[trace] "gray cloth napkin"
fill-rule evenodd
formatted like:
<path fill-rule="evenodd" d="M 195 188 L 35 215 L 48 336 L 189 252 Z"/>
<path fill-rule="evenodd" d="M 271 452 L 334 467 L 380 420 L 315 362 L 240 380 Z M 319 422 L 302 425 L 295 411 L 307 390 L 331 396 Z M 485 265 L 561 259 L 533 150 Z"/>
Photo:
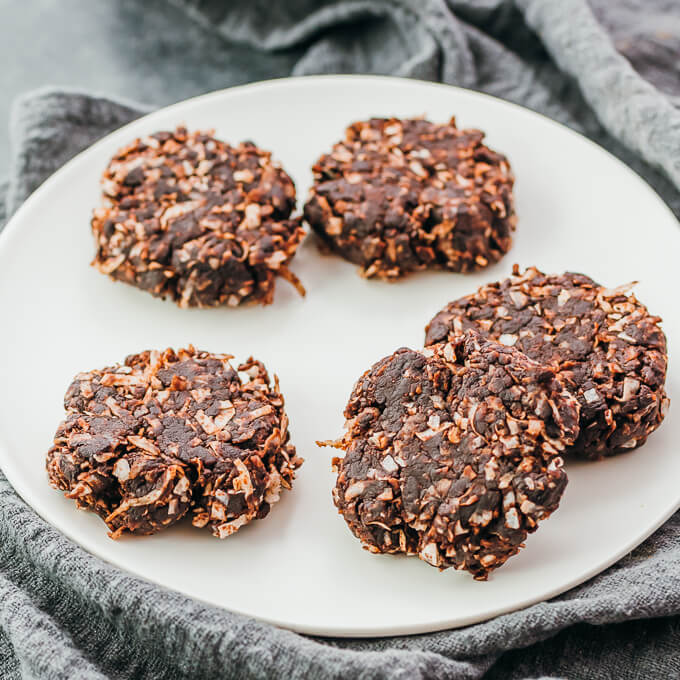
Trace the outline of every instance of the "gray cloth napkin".
<path fill-rule="evenodd" d="M 426 635 L 375 640 L 327 640 L 305 637 L 207 606 L 128 576 L 84 552 L 31 512 L 0 473 L 0 678 L 409 678 L 680 678 L 680 514 L 614 567 L 556 599 L 467 628 Z M 172 0 L 207 30 L 256 51 L 289 53 L 294 75 L 324 72 L 376 72 L 439 80 L 485 91 L 540 111 L 590 136 L 640 172 L 680 216 L 680 76 L 680 13 L 677 0 L 627 0 L 586 4 L 585 0 L 426 0 L 417 2 L 374 0 L 270 2 L 262 0 L 226 3 L 208 0 Z M 8 184 L 0 184 L 0 224 L 42 180 L 82 148 L 143 112 L 145 107 L 86 94 L 49 89 L 27 95 L 15 104 L 12 119 L 12 169 Z"/>

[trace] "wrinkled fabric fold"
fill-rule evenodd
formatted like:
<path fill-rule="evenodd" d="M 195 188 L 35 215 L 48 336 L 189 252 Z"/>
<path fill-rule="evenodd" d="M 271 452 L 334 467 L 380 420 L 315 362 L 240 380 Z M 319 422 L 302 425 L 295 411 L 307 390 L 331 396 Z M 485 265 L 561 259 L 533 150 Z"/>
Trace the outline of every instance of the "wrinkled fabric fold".
<path fill-rule="evenodd" d="M 230 677 L 347 678 L 480 678 L 502 652 L 531 645 L 577 623 L 604 624 L 638 618 L 670 615 L 680 611 L 680 575 L 675 565 L 680 558 L 680 516 L 676 516 L 624 560 L 592 580 L 555 599 L 468 628 L 425 635 L 371 640 L 329 640 L 309 638 L 204 605 L 130 576 L 85 553 L 40 519 L 17 497 L 4 477 L 0 477 L 0 592 L 3 598 L 0 623 L 23 666 L 35 677 L 66 678 L 133 677 L 213 678 Z"/>

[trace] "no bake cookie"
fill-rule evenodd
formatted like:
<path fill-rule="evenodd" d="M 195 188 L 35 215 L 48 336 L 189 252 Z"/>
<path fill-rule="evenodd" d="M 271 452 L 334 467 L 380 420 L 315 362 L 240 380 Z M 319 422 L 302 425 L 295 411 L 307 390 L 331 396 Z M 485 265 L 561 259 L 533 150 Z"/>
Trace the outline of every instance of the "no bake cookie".
<path fill-rule="evenodd" d="M 333 460 L 338 476 L 333 495 L 336 506 L 362 544 L 371 552 L 415 554 L 435 567 L 465 569 L 481 580 L 521 549 L 527 534 L 536 530 L 539 521 L 549 516 L 557 507 L 567 482 L 560 455 L 578 435 L 578 403 L 549 368 L 537 364 L 516 350 L 486 340 L 473 332 L 421 352 L 403 348 L 378 362 L 358 380 L 345 411 L 347 422 L 345 436 L 337 442 L 319 442 L 344 449 L 344 457 Z"/>
<path fill-rule="evenodd" d="M 269 304 L 273 298 L 276 277 L 282 277 L 293 283 L 302 295 L 305 291 L 288 266 L 304 234 L 299 217 L 290 218 L 295 206 L 295 189 L 292 180 L 271 158 L 271 154 L 248 142 L 230 146 L 209 133 L 191 132 L 180 126 L 173 132 L 161 132 L 138 139 L 116 153 L 102 177 L 103 204 L 94 211 L 91 225 L 97 249 L 93 264 L 101 272 L 149 292 L 155 296 L 172 299 L 181 307 L 235 306 L 251 302 Z"/>
<path fill-rule="evenodd" d="M 664 387 L 667 368 L 666 338 L 659 325 L 661 319 L 653 315 L 629 291 L 631 285 L 608 289 L 584 275 L 570 272 L 559 275 L 547 275 L 532 267 L 521 273 L 516 266 L 513 275 L 505 280 L 483 286 L 475 293 L 452 302 L 434 317 L 426 329 L 426 344 L 437 343 L 471 329 L 522 352 L 532 359 L 554 369 L 567 387 L 577 396 L 581 406 L 580 435 L 570 452 L 593 459 L 612 455 L 642 445 L 663 420 L 668 404 Z"/>
<path fill-rule="evenodd" d="M 277 380 L 272 384 L 263 365 L 252 358 L 234 370 L 229 355 L 204 353 L 191 347 L 177 351 L 147 351 L 126 357 L 125 363 L 76 375 L 65 396 L 66 419 L 60 424 L 46 459 L 49 482 L 82 507 L 100 514 L 114 538 L 125 532 L 150 535 L 172 525 L 189 512 L 195 527 L 207 527 L 219 538 L 228 536 L 253 519 L 264 518 L 278 498 L 281 488 L 290 488 L 297 467 L 302 463 L 289 439 L 288 422 Z"/>
<path fill-rule="evenodd" d="M 359 265 L 363 276 L 396 279 L 411 272 L 432 268 L 463 272 L 482 268 L 500 259 L 510 248 L 516 221 L 512 192 L 514 178 L 506 158 L 483 144 L 484 132 L 457 129 L 454 118 L 442 125 L 421 119 L 377 118 L 349 125 L 344 140 L 338 143 L 313 166 L 314 184 L 304 210 L 305 218 L 329 248 L 346 259 Z"/>

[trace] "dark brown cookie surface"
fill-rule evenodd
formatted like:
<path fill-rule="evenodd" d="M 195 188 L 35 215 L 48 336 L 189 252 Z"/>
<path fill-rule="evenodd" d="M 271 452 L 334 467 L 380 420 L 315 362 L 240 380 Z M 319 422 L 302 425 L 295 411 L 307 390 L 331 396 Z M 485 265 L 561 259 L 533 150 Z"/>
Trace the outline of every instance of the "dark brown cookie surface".
<path fill-rule="evenodd" d="M 484 134 L 477 130 L 458 130 L 453 119 L 447 124 L 437 124 L 421 119 L 401 120 L 392 118 L 353 123 L 346 131 L 345 140 L 336 144 L 331 152 L 321 157 L 313 167 L 314 183 L 305 210 L 305 217 L 315 231 L 332 250 L 360 266 L 362 276 L 395 279 L 411 272 L 433 267 L 462 272 L 481 268 L 500 259 L 510 248 L 515 221 L 512 192 L 513 176 L 506 158 L 482 144 Z"/>
<path fill-rule="evenodd" d="M 553 372 L 513 350 L 470 333 L 464 338 L 419 352 L 404 348 L 374 364 L 357 382 L 344 413 L 348 420 L 344 438 L 331 444 L 345 450 L 344 458 L 333 460 L 339 476 L 333 494 L 336 506 L 364 547 L 375 553 L 414 553 L 435 567 L 465 569 L 481 580 L 519 550 L 528 533 L 557 508 L 567 481 L 559 455 L 578 435 L 578 403 L 556 379 Z"/>
<path fill-rule="evenodd" d="M 129 283 L 160 297 L 169 297 L 183 307 L 234 306 L 247 302 L 271 303 L 273 296 L 276 276 L 290 280 L 303 295 L 305 291 L 287 266 L 304 234 L 299 218 L 290 219 L 295 203 L 295 188 L 289 176 L 273 162 L 270 154 L 248 142 L 232 147 L 207 133 L 190 132 L 181 127 L 173 132 L 161 132 L 137 140 L 117 153 L 110 163 L 102 178 L 103 204 L 93 212 L 92 227 L 97 247 L 93 266 L 115 279 Z"/>
<path fill-rule="evenodd" d="M 209 526 L 213 534 L 223 539 L 251 520 L 264 517 L 279 496 L 280 487 L 289 488 L 301 461 L 289 441 L 288 422 L 277 381 L 272 385 L 263 364 L 251 359 L 234 371 L 229 362 L 230 356 L 196 351 L 193 347 L 176 351 L 148 351 L 127 357 L 123 365 L 78 374 L 65 395 L 66 419 L 60 425 L 46 460 L 50 483 L 75 501 L 79 507 L 94 510 L 104 519 L 113 538 L 126 531 L 149 535 L 168 527 L 191 511 L 194 527 Z"/>
<path fill-rule="evenodd" d="M 474 294 L 454 301 L 433 318 L 426 330 L 426 344 L 437 343 L 469 329 L 475 329 L 485 336 L 520 350 L 531 358 L 554 369 L 567 387 L 577 396 L 581 406 L 580 436 L 572 450 L 575 454 L 596 459 L 640 446 L 662 422 L 668 402 L 664 388 L 667 366 L 666 337 L 659 326 L 660 318 L 652 315 L 633 295 L 627 295 L 627 285 L 613 290 L 600 286 L 587 276 L 573 273 L 550 276 L 530 267 L 522 275 L 516 266 L 513 277 L 484 286 Z"/>

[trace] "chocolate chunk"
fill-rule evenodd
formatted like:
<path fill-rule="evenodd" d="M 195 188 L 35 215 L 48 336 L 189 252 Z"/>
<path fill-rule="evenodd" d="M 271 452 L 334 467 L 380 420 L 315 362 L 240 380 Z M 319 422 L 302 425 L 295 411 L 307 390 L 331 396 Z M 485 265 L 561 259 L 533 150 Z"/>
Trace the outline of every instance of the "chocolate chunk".
<path fill-rule="evenodd" d="M 419 352 L 403 348 L 375 364 L 357 381 L 345 411 L 347 420 L 345 436 L 337 442 L 319 442 L 344 449 L 344 458 L 333 459 L 338 478 L 333 494 L 335 504 L 353 532 L 370 552 L 415 554 L 435 567 L 465 569 L 481 580 L 520 550 L 528 534 L 557 508 L 567 481 L 560 455 L 578 436 L 579 405 L 552 371 L 515 350 L 484 339 L 472 331 L 466 335 Z"/>
<path fill-rule="evenodd" d="M 182 307 L 234 306 L 251 302 L 271 304 L 277 275 L 287 279 L 304 295 L 304 288 L 287 267 L 304 235 L 300 216 L 291 218 L 295 205 L 295 190 L 292 180 L 271 158 L 271 154 L 247 142 L 232 147 L 208 134 L 188 131 L 181 127 L 172 133 L 165 132 L 137 140 L 117 153 L 103 175 L 103 204 L 93 212 L 92 227 L 97 249 L 93 265 L 114 279 L 129 283 L 160 297 L 169 297 Z"/>
<path fill-rule="evenodd" d="M 509 250 L 516 221 L 512 192 L 514 179 L 507 159 L 484 145 L 482 131 L 457 129 L 454 118 L 447 124 L 437 124 L 421 119 L 401 120 L 392 118 L 353 123 L 347 130 L 345 140 L 338 143 L 313 166 L 314 182 L 305 210 L 305 218 L 327 246 L 346 259 L 359 265 L 362 276 L 395 279 L 415 271 L 432 268 L 463 272 L 479 269 L 497 261 Z"/>
<path fill-rule="evenodd" d="M 660 318 L 649 313 L 646 307 L 628 292 L 631 286 L 607 289 L 585 275 L 568 272 L 562 275 L 547 275 L 532 267 L 521 274 L 515 265 L 512 277 L 483 286 L 475 293 L 452 302 L 433 318 L 426 329 L 426 344 L 437 343 L 471 329 L 521 351 L 531 358 L 555 370 L 568 389 L 578 398 L 581 406 L 580 436 L 569 452 L 595 460 L 641 446 L 662 421 L 669 403 L 664 387 L 667 367 L 666 338 L 659 325 Z"/>
<path fill-rule="evenodd" d="M 288 421 L 277 381 L 272 385 L 263 365 L 251 358 L 235 371 L 229 363 L 230 356 L 197 351 L 191 347 L 177 351 L 148 351 L 126 357 L 125 364 L 78 374 L 65 395 L 66 418 L 60 425 L 46 459 L 49 482 L 81 507 L 96 511 L 108 525 L 113 539 L 126 531 L 138 534 L 153 534 L 173 524 L 190 512 L 195 527 L 209 526 L 215 536 L 225 538 L 253 519 L 266 516 L 272 504 L 278 500 L 281 487 L 290 488 L 297 467 L 303 462 L 289 442 Z"/>

